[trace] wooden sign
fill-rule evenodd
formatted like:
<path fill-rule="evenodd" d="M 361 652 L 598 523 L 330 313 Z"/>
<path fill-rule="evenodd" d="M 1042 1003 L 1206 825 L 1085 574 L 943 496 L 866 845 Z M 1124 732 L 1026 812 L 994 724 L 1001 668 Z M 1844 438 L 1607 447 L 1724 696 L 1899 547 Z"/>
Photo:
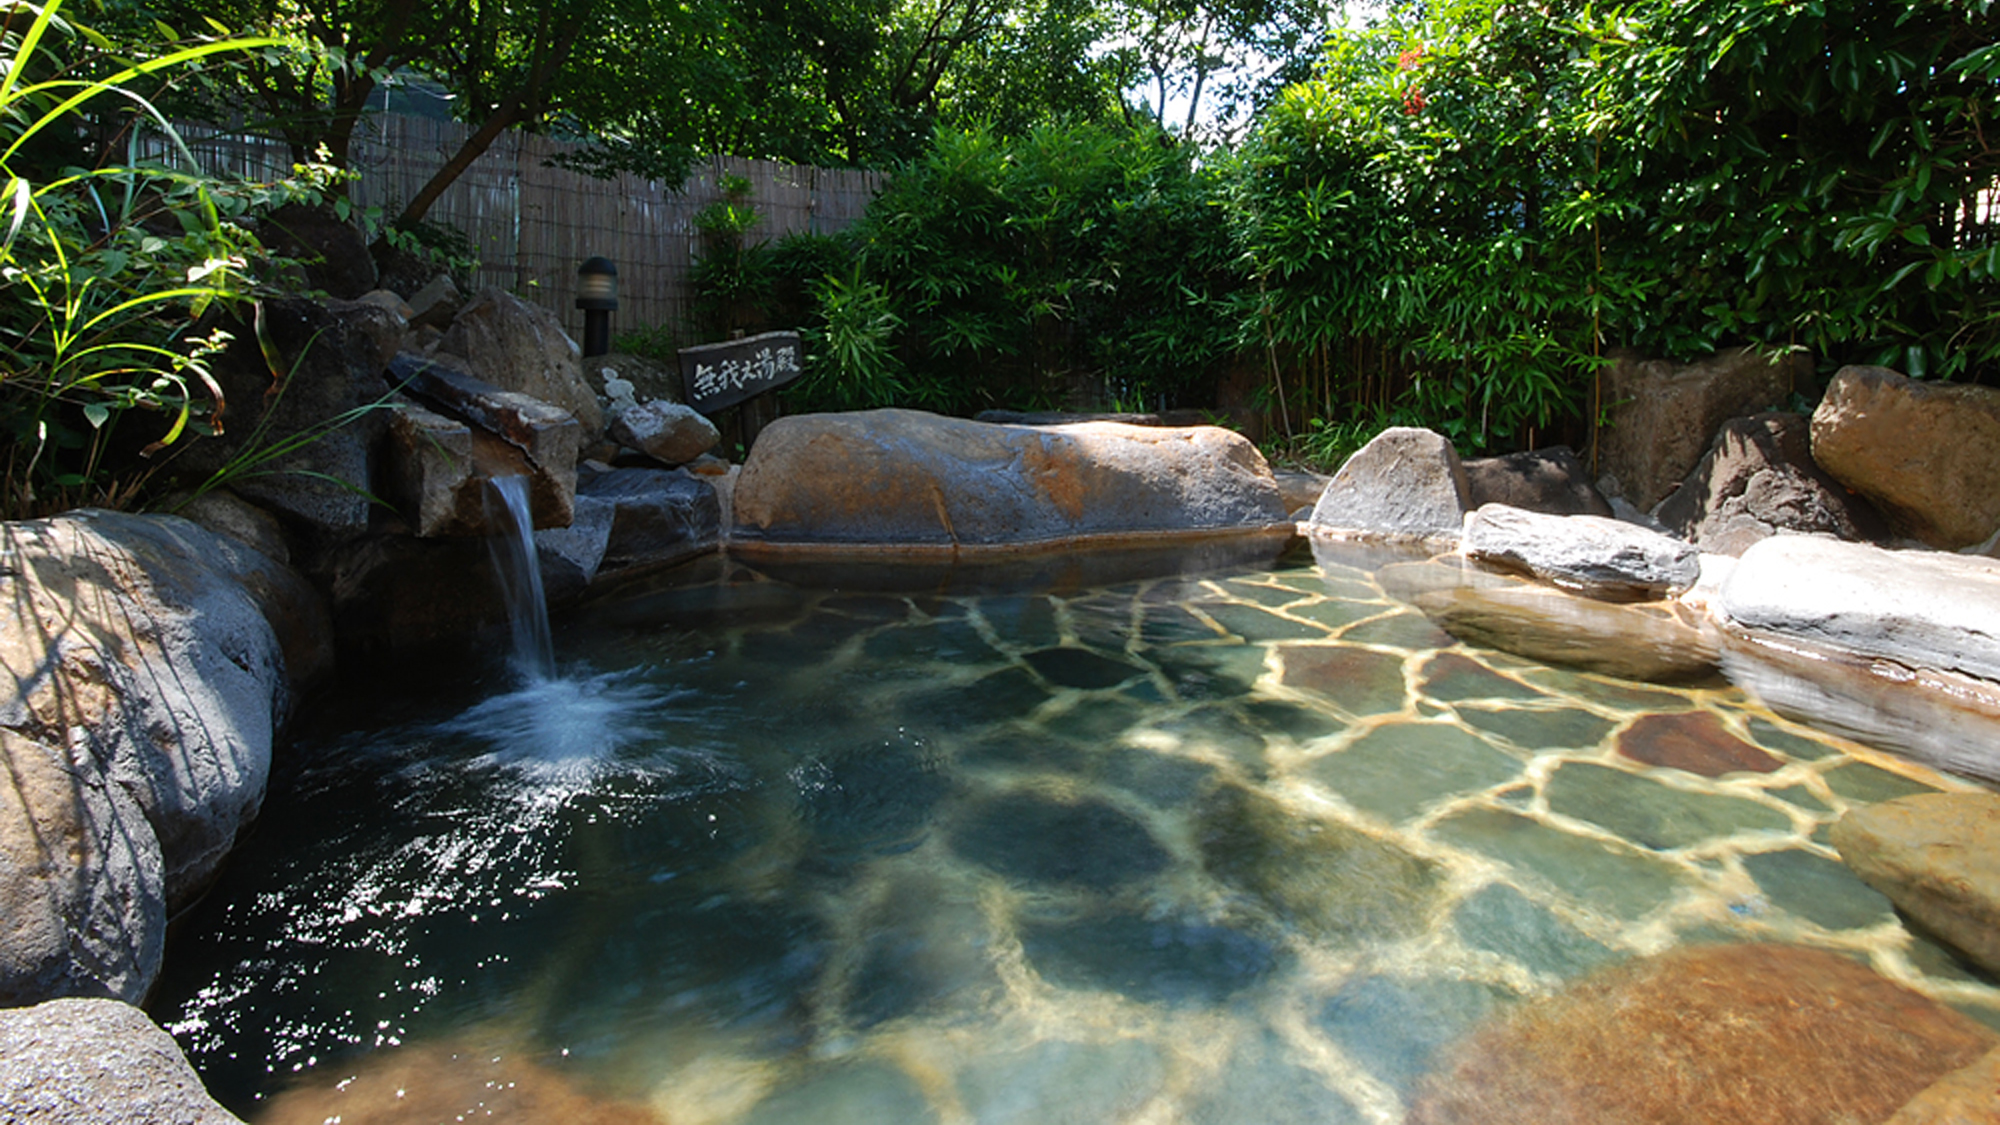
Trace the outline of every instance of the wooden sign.
<path fill-rule="evenodd" d="M 687 405 L 707 415 L 796 380 L 801 375 L 802 346 L 798 332 L 774 331 L 735 340 L 680 349 L 679 354 Z"/>

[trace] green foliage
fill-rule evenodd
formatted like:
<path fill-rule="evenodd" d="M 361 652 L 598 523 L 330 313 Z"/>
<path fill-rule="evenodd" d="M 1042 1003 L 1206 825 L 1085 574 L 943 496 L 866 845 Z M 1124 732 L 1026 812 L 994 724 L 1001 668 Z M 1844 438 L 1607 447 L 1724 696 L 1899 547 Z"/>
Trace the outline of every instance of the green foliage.
<path fill-rule="evenodd" d="M 134 411 L 161 417 L 141 439 L 148 455 L 180 439 L 195 424 L 202 395 L 222 397 L 205 364 L 223 338 L 195 336 L 193 322 L 211 302 L 238 294 L 246 257 L 256 244 L 226 219 L 258 201 L 258 192 L 226 195 L 202 176 L 141 158 L 140 135 L 151 128 L 177 148 L 179 139 L 135 88 L 171 70 L 221 54 L 272 45 L 272 40 L 173 43 L 153 57 L 129 62 L 103 36 L 60 20 L 54 0 L 43 6 L 10 4 L 0 34 L 9 62 L 0 86 L 0 161 L 8 214 L 0 261 L 0 425 L 10 514 L 30 514 L 130 493 L 130 481 L 113 482 L 105 464 L 118 423 Z M 109 124 L 125 139 L 123 161 L 78 166 L 82 138 Z"/>
<path fill-rule="evenodd" d="M 612 339 L 613 352 L 643 356 L 673 367 L 678 365 L 678 350 L 681 345 L 679 334 L 671 323 L 662 323 L 621 332 Z"/>
<path fill-rule="evenodd" d="M 1227 234 L 1208 173 L 1195 165 L 1191 151 L 1150 128 L 1051 124 L 1009 140 L 985 130 L 940 131 L 924 158 L 902 167 L 853 233 L 864 276 L 884 287 L 901 326 L 897 341 L 915 400 L 963 413 L 1000 405 L 1094 405 L 1106 399 L 1158 406 L 1199 383 L 1225 356 L 1230 335 L 1225 296 L 1232 285 Z"/>
<path fill-rule="evenodd" d="M 900 405 L 923 405 L 912 401 L 892 341 L 903 323 L 893 310 L 889 293 L 882 285 L 861 280 L 858 272 L 846 279 L 828 274 L 811 287 L 820 309 L 821 324 L 805 331 L 808 375 L 788 397 L 794 405 L 807 410 L 854 410 Z"/>
<path fill-rule="evenodd" d="M 1240 153 L 1230 195 L 1235 237 L 1254 282 L 1244 299 L 1244 344 L 1263 347 L 1280 372 L 1275 400 L 1282 420 L 1324 418 L 1330 433 L 1361 419 L 1407 416 L 1450 435 L 1467 454 L 1587 435 L 1603 353 L 1616 345 L 1685 360 L 1737 343 L 1809 347 L 1823 365 L 1881 361 L 1921 376 L 1991 374 L 2000 355 L 1993 272 L 2000 254 L 1984 216 L 2000 160 L 1979 138 L 2000 69 L 1995 10 L 1987 0 L 1885 6 L 1853 0 L 1642 0 L 1611 11 L 1554 3 L 1452 0 L 1398 9 L 1374 28 L 1334 35 L 1320 76 L 1284 92 Z"/>

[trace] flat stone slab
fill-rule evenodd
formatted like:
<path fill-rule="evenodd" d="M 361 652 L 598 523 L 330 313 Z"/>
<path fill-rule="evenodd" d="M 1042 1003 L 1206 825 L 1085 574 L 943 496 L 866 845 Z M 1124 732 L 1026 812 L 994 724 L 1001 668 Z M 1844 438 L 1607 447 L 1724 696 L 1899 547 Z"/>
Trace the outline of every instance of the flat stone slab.
<path fill-rule="evenodd" d="M 1990 971 L 2000 971 L 2000 794 L 1976 791 L 1923 794 L 1850 809 L 1832 828 L 1831 841 L 1850 869 L 1917 921 Z"/>
<path fill-rule="evenodd" d="M 1287 516 L 1271 471 L 1253 445 L 1240 435 L 1215 427 L 1164 428 L 1098 423 L 1037 427 L 980 423 L 903 409 L 784 417 L 761 432 L 734 489 L 732 540 L 739 543 L 920 548 L 998 547 L 1055 543 L 1082 538 L 1265 529 L 1284 524 Z"/>
<path fill-rule="evenodd" d="M 1527 511 L 1497 503 L 1480 507 L 1467 523 L 1461 551 L 1469 558 L 1527 572 L 1536 578 L 1587 594 L 1622 599 L 1655 599 L 1694 587 L 1700 576 L 1699 552 L 1693 545 L 1616 519 L 1584 515 L 1559 516 Z"/>
<path fill-rule="evenodd" d="M 1751 545 L 1723 585 L 1716 607 L 1727 620 L 1744 629 L 1784 637 L 1919 668 L 1958 672 L 1987 680 L 2000 680 L 2000 559 L 1921 551 L 1890 551 L 1866 545 L 1799 536 L 1779 536 Z"/>

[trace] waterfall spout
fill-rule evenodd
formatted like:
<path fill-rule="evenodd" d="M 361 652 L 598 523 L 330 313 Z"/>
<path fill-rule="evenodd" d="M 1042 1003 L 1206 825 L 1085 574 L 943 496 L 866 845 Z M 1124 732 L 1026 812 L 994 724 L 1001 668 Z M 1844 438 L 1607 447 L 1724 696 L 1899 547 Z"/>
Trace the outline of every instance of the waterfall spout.
<path fill-rule="evenodd" d="M 498 531 L 488 541 L 509 617 L 513 646 L 510 663 L 517 676 L 530 683 L 554 677 L 553 645 L 539 562 L 533 538 L 528 479 L 519 475 L 489 478 L 486 499 L 489 525 Z"/>

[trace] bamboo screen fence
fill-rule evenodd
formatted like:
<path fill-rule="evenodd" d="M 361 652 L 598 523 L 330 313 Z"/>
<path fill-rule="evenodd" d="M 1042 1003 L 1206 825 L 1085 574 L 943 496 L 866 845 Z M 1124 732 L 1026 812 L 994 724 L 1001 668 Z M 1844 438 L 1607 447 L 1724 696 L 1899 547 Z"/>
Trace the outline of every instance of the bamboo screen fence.
<path fill-rule="evenodd" d="M 613 260 L 619 273 L 620 307 L 613 320 L 614 332 L 665 324 L 680 327 L 688 314 L 690 270 L 698 247 L 692 216 L 721 197 L 718 184 L 724 175 L 742 176 L 753 184 L 752 202 L 762 219 L 745 237 L 773 240 L 792 232 L 832 233 L 858 220 L 884 179 L 881 174 L 724 157 L 708 159 L 679 187 L 626 174 L 601 180 L 545 165 L 548 157 L 571 146 L 542 137 L 512 132 L 504 135 L 463 174 L 431 208 L 426 218 L 466 233 L 480 262 L 476 286 L 504 288 L 556 311 L 579 337 L 582 314 L 573 308 L 575 270 L 585 258 L 598 254 Z M 459 122 L 399 114 L 379 114 L 363 122 L 351 147 L 355 201 L 393 216 L 456 151 L 470 130 Z M 290 172 L 290 153 L 282 143 L 191 125 L 181 133 L 206 171 L 268 180 Z"/>

